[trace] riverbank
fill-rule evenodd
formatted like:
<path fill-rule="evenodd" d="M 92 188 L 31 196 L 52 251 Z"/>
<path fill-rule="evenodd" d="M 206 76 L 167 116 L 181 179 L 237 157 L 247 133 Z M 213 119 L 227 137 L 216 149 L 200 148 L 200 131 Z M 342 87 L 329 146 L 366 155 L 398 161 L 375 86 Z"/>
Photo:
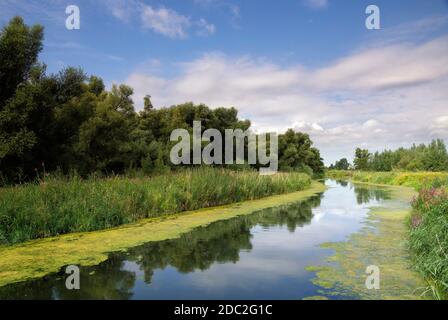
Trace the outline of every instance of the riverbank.
<path fill-rule="evenodd" d="M 440 172 L 375 172 L 353 171 L 345 171 L 331 170 L 326 172 L 326 177 L 334 179 L 349 179 L 355 182 L 361 182 L 382 185 L 390 185 L 411 187 L 418 191 L 419 189 L 437 184 L 443 184 L 448 185 L 448 173 Z"/>
<path fill-rule="evenodd" d="M 216 221 L 229 219 L 238 216 L 247 215 L 260 210 L 303 201 L 326 190 L 322 183 L 312 182 L 311 187 L 306 190 L 233 204 L 226 206 L 203 209 L 192 212 L 143 220 L 136 223 L 109 230 L 65 235 L 58 237 L 35 240 L 21 244 L 0 247 L 0 286 L 22 281 L 39 278 L 51 273 L 58 272 L 61 267 L 68 265 L 90 266 L 98 264 L 107 259 L 108 253 L 122 251 L 149 242 L 173 239 L 197 227 L 207 225 Z"/>
<path fill-rule="evenodd" d="M 410 200 L 413 209 L 406 219 L 407 231 L 406 236 L 409 240 L 408 248 L 411 254 L 414 268 L 420 272 L 427 282 L 427 287 L 426 291 L 431 293 L 435 299 L 448 299 L 448 191 L 448 173 L 420 172 L 413 173 L 393 172 L 364 172 L 342 171 L 329 171 L 326 176 L 338 179 L 349 179 L 356 182 L 364 182 L 368 183 L 409 186 L 419 191 L 418 196 Z"/>
<path fill-rule="evenodd" d="M 410 247 L 414 257 L 414 263 L 415 267 L 420 273 L 424 275 L 428 282 L 428 289 L 436 299 L 448 300 L 448 185 L 439 186 L 435 185 L 431 187 L 421 189 L 418 196 L 414 199 L 412 203 L 414 211 L 408 223 L 409 229 Z"/>
<path fill-rule="evenodd" d="M 77 232 L 86 232 L 111 228 L 145 219 L 210 207 L 257 199 L 273 195 L 305 190 L 311 186 L 311 179 L 308 175 L 300 173 L 281 173 L 270 176 L 261 176 L 255 171 L 236 171 L 208 168 L 201 168 L 152 177 L 132 178 L 123 177 L 82 179 L 76 176 L 69 178 L 47 178 L 44 182 L 22 185 L 0 189 L 0 244 L 13 244 L 36 239 Z"/>

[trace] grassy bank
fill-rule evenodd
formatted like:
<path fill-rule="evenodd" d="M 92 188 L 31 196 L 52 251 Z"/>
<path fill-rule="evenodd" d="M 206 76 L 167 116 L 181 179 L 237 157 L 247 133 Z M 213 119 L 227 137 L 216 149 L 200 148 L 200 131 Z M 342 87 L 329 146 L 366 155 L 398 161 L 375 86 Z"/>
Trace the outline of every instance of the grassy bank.
<path fill-rule="evenodd" d="M 436 299 L 448 299 L 448 177 L 448 173 L 418 172 L 414 173 L 400 172 L 365 172 L 343 171 L 328 171 L 327 177 L 338 179 L 350 179 L 354 181 L 378 184 L 400 185 L 414 188 L 420 192 L 412 202 L 413 212 L 409 218 L 408 225 L 409 246 L 414 266 L 424 277 L 428 283 L 428 288 Z"/>
<path fill-rule="evenodd" d="M 356 182 L 360 182 L 376 184 L 394 185 L 401 186 L 411 187 L 417 190 L 436 185 L 448 185 L 448 173 L 436 172 L 375 172 L 353 171 L 345 171 L 331 170 L 326 173 L 327 178 L 340 179 L 350 179 Z"/>
<path fill-rule="evenodd" d="M 173 239 L 198 227 L 239 216 L 248 215 L 261 210 L 292 204 L 308 199 L 325 190 L 325 185 L 313 181 L 311 186 L 305 190 L 281 195 L 266 197 L 262 199 L 247 201 L 220 207 L 207 208 L 175 215 L 141 220 L 137 223 L 106 230 L 84 233 L 77 233 L 31 241 L 21 244 L 0 247 L 0 287 L 12 283 L 39 278 L 51 273 L 57 272 L 64 266 L 70 265 L 89 266 L 96 265 L 107 259 L 110 252 L 122 251 L 145 243 Z"/>
<path fill-rule="evenodd" d="M 0 243 L 9 244 L 68 233 L 101 230 L 137 221 L 141 219 L 161 216 L 196 209 L 227 204 L 306 189 L 310 186 L 311 180 L 309 176 L 299 173 L 278 174 L 273 176 L 261 176 L 256 172 L 248 171 L 238 172 L 208 168 L 203 168 L 149 178 L 138 178 L 132 179 L 120 177 L 105 179 L 94 179 L 84 180 L 78 177 L 67 179 L 51 179 L 39 184 L 30 184 L 0 189 Z"/>
<path fill-rule="evenodd" d="M 413 202 L 414 212 L 409 220 L 410 240 L 410 247 L 414 257 L 415 268 L 422 273 L 428 281 L 429 285 L 429 289 L 437 299 L 448 299 L 448 195 L 447 186 L 435 186 L 421 189 L 418 196 Z"/>

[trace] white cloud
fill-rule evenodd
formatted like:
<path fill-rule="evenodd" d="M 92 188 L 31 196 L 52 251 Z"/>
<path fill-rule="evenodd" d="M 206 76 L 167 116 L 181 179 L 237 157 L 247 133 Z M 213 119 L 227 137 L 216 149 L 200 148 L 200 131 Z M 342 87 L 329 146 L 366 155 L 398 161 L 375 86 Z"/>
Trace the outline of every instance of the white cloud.
<path fill-rule="evenodd" d="M 143 101 L 144 97 L 148 94 L 152 95 L 157 94 L 157 96 L 164 96 L 166 93 L 167 81 L 163 79 L 146 75 L 136 73 L 129 76 L 126 82 L 131 85 L 134 90 L 134 94 L 133 97 L 135 101 Z"/>
<path fill-rule="evenodd" d="M 317 71 L 313 76 L 313 86 L 333 89 L 338 86 L 347 89 L 387 89 L 397 87 L 401 87 L 430 81 L 446 74 L 448 69 L 448 55 L 442 53 L 448 52 L 448 37 L 444 36 L 420 45 L 403 44 L 377 48 L 372 48 L 350 56 L 341 60 L 335 64 Z"/>
<path fill-rule="evenodd" d="M 448 15 L 437 15 L 402 23 L 398 25 L 387 27 L 378 32 L 369 33 L 370 40 L 377 44 L 380 43 L 384 45 L 398 42 L 422 40 L 426 36 L 437 30 L 447 26 L 448 24 Z"/>
<path fill-rule="evenodd" d="M 380 123 L 376 120 L 374 119 L 370 119 L 365 122 L 364 121 L 363 127 L 366 128 L 374 128 L 378 126 L 379 124 Z"/>
<path fill-rule="evenodd" d="M 310 7 L 312 8 L 319 9 L 326 8 L 328 5 L 328 0 L 304 0 L 305 4 Z"/>
<path fill-rule="evenodd" d="M 433 121 L 430 127 L 431 131 L 431 135 L 434 137 L 444 137 L 448 136 L 448 115 L 441 115 L 443 116 L 436 117 Z"/>
<path fill-rule="evenodd" d="M 142 19 L 143 27 L 152 29 L 154 31 L 172 38 L 185 38 L 187 34 L 186 30 L 191 26 L 190 18 L 182 15 L 170 9 L 162 7 L 158 9 L 154 9 L 148 5 L 144 7 L 142 13 Z"/>
<path fill-rule="evenodd" d="M 265 60 L 247 56 L 231 57 L 218 53 L 209 53 L 195 60 L 179 64 L 179 75 L 171 78 L 155 77 L 135 72 L 125 81 L 136 89 L 136 103 L 140 105 L 144 94 L 152 94 L 155 105 L 160 106 L 186 102 L 205 103 L 212 107 L 225 106 L 236 106 L 242 117 L 251 119 L 255 129 L 283 131 L 291 127 L 310 134 L 328 162 L 343 156 L 350 157 L 355 146 L 360 145 L 375 150 L 385 147 L 392 148 L 400 145 L 426 141 L 436 136 L 448 138 L 447 118 L 448 86 L 448 37 L 442 37 L 420 44 L 393 45 L 356 52 L 321 68 L 309 69 L 299 65 L 285 68 Z"/>
<path fill-rule="evenodd" d="M 195 20 L 172 9 L 161 6 L 157 8 L 146 4 L 140 0 L 101 0 L 103 6 L 107 7 L 109 11 L 115 18 L 128 23 L 135 20 L 139 21 L 143 29 L 149 29 L 159 34 L 175 39 L 183 39 L 188 37 L 191 29 L 195 29 L 197 34 L 201 36 L 205 36 L 214 34 L 216 30 L 216 26 L 203 18 Z"/>

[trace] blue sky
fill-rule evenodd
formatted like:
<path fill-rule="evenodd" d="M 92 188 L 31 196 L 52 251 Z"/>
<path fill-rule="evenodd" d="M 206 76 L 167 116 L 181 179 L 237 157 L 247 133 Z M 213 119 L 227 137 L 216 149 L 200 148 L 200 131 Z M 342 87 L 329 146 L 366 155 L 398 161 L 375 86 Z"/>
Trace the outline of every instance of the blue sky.
<path fill-rule="evenodd" d="M 23 0 L 0 0 L 0 23 L 4 24 L 15 15 L 22 15 L 28 24 L 40 23 L 46 27 L 45 47 L 41 57 L 50 72 L 56 72 L 66 66 L 81 66 L 87 73 L 101 76 L 109 86 L 113 83 L 126 83 L 134 87 L 136 108 L 140 108 L 143 95 L 152 94 L 155 105 L 162 106 L 189 101 L 216 106 L 236 106 L 240 111 L 240 117 L 253 119 L 254 129 L 283 131 L 289 127 L 309 133 L 321 151 L 327 164 L 343 156 L 351 158 L 356 145 L 375 150 L 407 146 L 413 142 L 425 142 L 437 137 L 448 139 L 448 21 L 448 0 L 369 0 L 176 0 L 160 1 L 138 0 L 55 0 L 51 1 Z M 368 4 L 376 4 L 381 9 L 381 30 L 367 30 L 365 26 L 365 10 Z M 65 29 L 65 7 L 72 4 L 78 5 L 81 15 L 81 30 Z"/>

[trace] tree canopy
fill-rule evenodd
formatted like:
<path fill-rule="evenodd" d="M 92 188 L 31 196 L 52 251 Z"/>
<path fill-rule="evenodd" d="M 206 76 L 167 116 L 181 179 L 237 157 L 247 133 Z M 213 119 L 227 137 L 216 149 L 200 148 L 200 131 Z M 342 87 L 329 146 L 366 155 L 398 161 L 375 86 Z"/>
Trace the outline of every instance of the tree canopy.
<path fill-rule="evenodd" d="M 336 161 L 334 165 L 332 164 L 329 168 L 329 169 L 334 170 L 349 170 L 350 166 L 350 165 L 349 161 L 345 158 L 339 159 L 341 160 Z"/>
<path fill-rule="evenodd" d="M 87 76 L 83 70 L 69 67 L 56 74 L 47 75 L 45 65 L 38 62 L 38 55 L 42 49 L 43 27 L 39 25 L 28 27 L 21 17 L 15 17 L 1 30 L 0 37 L 0 178 L 5 182 L 14 183 L 33 179 L 41 174 L 58 170 L 65 174 L 75 171 L 82 175 L 99 172 L 104 173 L 122 173 L 132 169 L 142 170 L 146 173 L 163 172 L 174 168 L 169 159 L 170 134 L 174 129 L 183 128 L 191 132 L 194 120 L 200 120 L 204 130 L 211 128 L 217 129 L 223 134 L 226 129 L 250 129 L 251 121 L 239 119 L 237 109 L 224 107 L 212 109 L 203 104 L 197 105 L 190 102 L 169 107 L 155 108 L 149 95 L 144 98 L 144 109 L 137 113 L 132 99 L 133 89 L 125 85 L 115 85 L 108 91 L 101 78 L 96 76 Z M 323 163 L 318 150 L 312 146 L 309 135 L 288 130 L 285 134 L 279 136 L 279 163 L 282 170 L 298 170 L 321 175 L 323 171 Z"/>
<path fill-rule="evenodd" d="M 381 152 L 376 152 L 372 154 L 366 149 L 357 148 L 355 152 L 354 166 L 356 170 L 381 171 L 390 171 L 394 170 L 407 171 L 431 171 L 435 172 L 448 170 L 448 154 L 446 146 L 443 140 L 436 139 L 428 144 L 424 144 L 414 145 L 409 148 L 400 148 L 396 150 L 385 150 Z M 346 170 L 341 168 L 337 168 L 334 165 L 331 169 Z"/>

